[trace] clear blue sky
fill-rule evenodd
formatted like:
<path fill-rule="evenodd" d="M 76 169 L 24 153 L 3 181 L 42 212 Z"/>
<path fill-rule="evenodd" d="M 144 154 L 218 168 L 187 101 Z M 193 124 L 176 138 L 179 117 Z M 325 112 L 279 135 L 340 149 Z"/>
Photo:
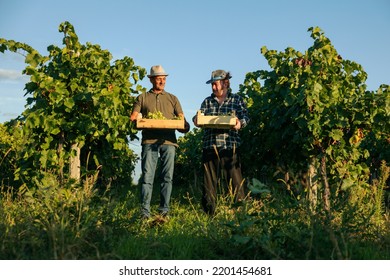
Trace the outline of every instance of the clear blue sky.
<path fill-rule="evenodd" d="M 204 83 L 209 79 L 212 70 L 223 69 L 231 71 L 233 77 L 231 81 L 233 91 L 237 91 L 247 72 L 268 68 L 266 61 L 260 53 L 260 47 L 282 51 L 289 46 L 300 51 L 306 51 L 313 43 L 307 28 L 319 26 L 325 33 L 342 57 L 360 63 L 368 74 L 367 86 L 369 90 L 376 90 L 380 84 L 390 84 L 390 0 L 355 1 L 279 0 L 268 1 L 258 0 L 172 0 L 158 1 L 124 0 L 96 1 L 69 0 L 65 1 L 45 0 L 0 0 L 0 37 L 29 44 L 43 55 L 47 55 L 46 47 L 53 44 L 62 47 L 62 34 L 57 31 L 61 22 L 68 21 L 74 26 L 81 43 L 90 42 L 110 51 L 116 60 L 128 56 L 132 57 L 136 64 L 149 70 L 152 65 L 161 64 L 169 74 L 166 90 L 178 96 L 187 117 L 194 115 L 203 99 L 212 92 L 210 86 Z M 28 77 L 22 77 L 21 72 L 25 66 L 22 56 L 7 52 L 0 55 L 0 123 L 15 117 L 23 111 L 26 99 L 23 89 Z M 149 89 L 150 82 L 146 79 L 141 83 Z"/>
<path fill-rule="evenodd" d="M 269 68 L 260 52 L 262 46 L 282 52 L 288 46 L 300 51 L 306 51 L 313 43 L 307 28 L 318 25 L 330 39 L 342 57 L 360 63 L 368 74 L 368 88 L 375 91 L 381 83 L 390 84 L 390 0 L 357 1 L 275 0 L 271 1 L 253 0 L 230 1 L 222 0 L 173 0 L 157 1 L 125 0 L 95 1 L 69 0 L 65 1 L 45 0 L 0 0 L 0 37 L 26 43 L 45 55 L 47 46 L 52 44 L 62 47 L 62 34 L 58 32 L 58 27 L 61 22 L 68 21 L 73 24 L 82 43 L 90 42 L 110 51 L 115 58 L 132 57 L 136 64 L 149 70 L 152 65 L 161 64 L 169 74 L 166 90 L 178 96 L 187 116 L 193 116 L 205 96 L 211 93 L 210 86 L 205 84 L 212 70 L 220 68 L 230 70 L 233 76 L 232 83 L 233 90 L 237 91 L 247 72 Z M 0 123 L 13 118 L 23 111 L 25 100 L 23 88 L 28 79 L 19 75 L 25 66 L 22 56 L 8 52 L 0 55 Z M 146 79 L 141 83 L 149 88 L 150 82 Z"/>

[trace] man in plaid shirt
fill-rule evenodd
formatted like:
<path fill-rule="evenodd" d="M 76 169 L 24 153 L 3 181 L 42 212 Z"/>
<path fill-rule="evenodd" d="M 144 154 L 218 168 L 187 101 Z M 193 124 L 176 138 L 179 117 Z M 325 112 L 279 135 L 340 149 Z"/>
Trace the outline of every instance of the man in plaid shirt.
<path fill-rule="evenodd" d="M 227 184 L 232 190 L 235 196 L 235 200 L 239 201 L 245 198 L 241 168 L 240 149 L 241 140 L 239 134 L 239 130 L 245 127 L 249 121 L 246 105 L 242 97 L 231 92 L 229 79 L 232 77 L 229 72 L 222 70 L 216 70 L 212 72 L 211 79 L 205 83 L 211 84 L 213 93 L 202 102 L 200 109 L 205 116 L 228 115 L 236 115 L 236 125 L 230 129 L 206 128 L 204 130 L 202 159 L 204 172 L 204 181 L 202 203 L 203 208 L 205 212 L 211 215 L 215 214 L 216 207 L 217 187 L 219 179 Z M 193 119 L 195 126 L 199 127 L 196 115 Z"/>

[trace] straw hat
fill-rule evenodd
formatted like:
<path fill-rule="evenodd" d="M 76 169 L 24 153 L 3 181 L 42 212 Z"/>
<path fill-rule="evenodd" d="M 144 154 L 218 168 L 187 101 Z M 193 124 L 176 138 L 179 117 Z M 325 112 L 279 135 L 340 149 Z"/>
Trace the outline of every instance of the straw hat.
<path fill-rule="evenodd" d="M 149 79 L 150 77 L 161 76 L 168 76 L 168 75 L 165 71 L 161 65 L 155 65 L 157 66 L 152 66 L 150 70 L 150 74 L 148 75 Z"/>

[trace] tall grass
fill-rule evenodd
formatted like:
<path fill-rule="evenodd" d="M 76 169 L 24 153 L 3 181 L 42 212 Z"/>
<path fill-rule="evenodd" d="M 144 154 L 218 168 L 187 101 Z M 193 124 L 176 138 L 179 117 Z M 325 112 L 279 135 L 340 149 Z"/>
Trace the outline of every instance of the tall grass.
<path fill-rule="evenodd" d="M 80 185 L 69 182 L 63 188 L 53 176 L 46 174 L 38 184 L 38 189 L 30 190 L 23 186 L 15 193 L 3 187 L 1 193 L 1 232 L 0 241 L 1 249 L 0 258 L 5 259 L 74 259 L 87 258 L 98 259 L 102 257 L 100 252 L 101 248 L 95 243 L 108 236 L 108 228 L 103 225 L 105 210 L 104 199 L 97 200 L 96 190 L 89 184 Z"/>
<path fill-rule="evenodd" d="M 17 193 L 13 193 L 3 186 L 0 199 L 0 259 L 7 259 L 334 259 L 338 258 L 349 259 L 390 259 L 390 247 L 389 212 L 383 205 L 375 202 L 376 195 L 362 194 L 361 199 L 366 199 L 367 205 L 363 207 L 348 208 L 341 204 L 335 205 L 332 220 L 328 221 L 319 208 L 316 214 L 311 211 L 307 201 L 291 195 L 279 185 L 269 186 L 262 184 L 263 191 L 254 191 L 248 200 L 234 204 L 231 192 L 220 192 L 216 215 L 211 217 L 202 212 L 200 205 L 199 191 L 182 186 L 176 187 L 172 198 L 170 219 L 164 223 L 143 222 L 139 218 L 139 189 L 135 186 L 119 186 L 106 192 L 99 191 L 91 184 L 76 184 L 69 182 L 61 189 L 56 179 L 48 174 L 40 183 L 40 187 L 35 190 L 29 190 L 22 187 Z M 328 230 L 331 225 L 338 245 L 337 251 Z M 154 195 L 152 204 L 157 213 L 158 195 Z"/>

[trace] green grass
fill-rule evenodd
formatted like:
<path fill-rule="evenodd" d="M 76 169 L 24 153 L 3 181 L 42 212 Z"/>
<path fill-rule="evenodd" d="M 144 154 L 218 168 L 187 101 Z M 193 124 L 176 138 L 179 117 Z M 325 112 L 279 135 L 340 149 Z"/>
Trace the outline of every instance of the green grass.
<path fill-rule="evenodd" d="M 335 212 L 334 219 L 329 222 L 320 212 L 311 214 L 304 200 L 299 201 L 285 194 L 274 192 L 260 196 L 256 196 L 244 203 L 232 206 L 229 194 L 221 194 L 218 201 L 218 211 L 214 217 L 209 217 L 201 211 L 199 193 L 193 190 L 189 194 L 185 188 L 177 188 L 172 196 L 170 218 L 166 223 L 143 222 L 139 218 L 139 192 L 137 187 L 119 188 L 103 193 L 86 186 L 69 186 L 65 189 L 60 189 L 53 183 L 37 191 L 23 190 L 17 194 L 8 192 L 3 188 L 0 194 L 0 259 L 148 259 L 163 260 L 167 259 L 186 260 L 221 259 L 332 259 L 340 257 L 344 259 L 390 259 L 390 235 L 388 210 L 383 212 L 379 221 L 377 215 L 374 220 L 369 218 L 369 211 L 344 213 L 355 209 L 344 208 Z M 157 189 L 153 196 L 152 209 L 156 212 L 159 197 Z"/>

